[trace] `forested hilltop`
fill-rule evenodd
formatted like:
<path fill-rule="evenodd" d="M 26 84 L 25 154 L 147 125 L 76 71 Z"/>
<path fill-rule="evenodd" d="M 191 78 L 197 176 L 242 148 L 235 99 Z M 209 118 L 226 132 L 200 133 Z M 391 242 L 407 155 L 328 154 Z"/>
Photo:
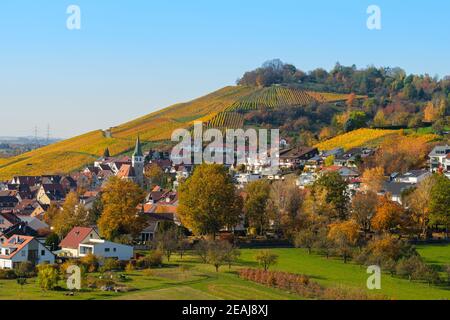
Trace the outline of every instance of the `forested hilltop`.
<path fill-rule="evenodd" d="M 268 123 L 281 126 L 285 131 L 299 132 L 304 144 L 311 144 L 316 141 L 327 139 L 341 133 L 364 127 L 391 128 L 389 129 L 432 127 L 427 130 L 440 134 L 448 124 L 450 113 L 450 76 L 440 78 L 427 75 L 408 75 L 402 68 L 379 67 L 370 66 L 366 68 L 359 69 L 355 66 L 342 66 L 338 62 L 330 72 L 320 68 L 307 72 L 299 69 L 292 64 L 287 64 L 277 59 L 265 62 L 260 68 L 247 72 L 237 81 L 237 85 L 265 88 L 276 86 L 299 90 L 343 94 L 351 94 L 344 104 L 313 101 L 302 109 L 282 108 L 274 112 L 268 113 L 264 107 L 245 115 L 245 119 L 250 123 Z M 358 98 L 365 95 L 365 99 Z"/>

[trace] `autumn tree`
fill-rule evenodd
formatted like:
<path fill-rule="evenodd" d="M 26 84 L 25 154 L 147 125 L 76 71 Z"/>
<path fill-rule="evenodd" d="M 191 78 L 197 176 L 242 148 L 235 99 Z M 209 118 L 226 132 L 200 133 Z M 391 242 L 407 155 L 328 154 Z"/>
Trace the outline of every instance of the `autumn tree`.
<path fill-rule="evenodd" d="M 313 186 L 313 192 L 321 192 L 325 191 L 326 195 L 326 201 L 334 206 L 338 218 L 342 219 L 346 218 L 348 209 L 349 197 L 347 190 L 347 184 L 338 172 L 329 172 L 320 176 L 315 182 Z"/>
<path fill-rule="evenodd" d="M 277 230 L 283 232 L 285 236 L 289 236 L 295 226 L 298 213 L 303 201 L 303 196 L 293 179 L 287 179 L 283 181 L 276 181 L 271 184 L 268 203 L 267 205 L 271 219 L 274 221 L 275 227 Z"/>
<path fill-rule="evenodd" d="M 366 169 L 363 173 L 362 178 L 362 182 L 363 190 L 368 191 L 370 191 L 376 193 L 382 190 L 384 182 L 385 182 L 384 169 L 381 167 L 374 167 L 376 168 L 372 168 Z"/>
<path fill-rule="evenodd" d="M 388 123 L 385 116 L 385 114 L 382 109 L 378 110 L 375 116 L 373 122 L 374 120 L 374 125 L 378 127 L 383 127 L 387 125 Z"/>
<path fill-rule="evenodd" d="M 420 235 L 425 238 L 428 238 L 430 235 L 429 229 L 430 215 L 430 200 L 432 197 L 432 190 L 436 180 L 434 176 L 430 176 L 419 182 L 416 188 L 406 196 L 405 203 L 411 210 L 413 220 L 420 230 Z"/>
<path fill-rule="evenodd" d="M 309 254 L 311 254 L 313 248 L 317 238 L 316 234 L 311 230 L 309 229 L 302 229 L 296 236 L 294 240 L 294 245 L 297 247 L 307 248 Z"/>
<path fill-rule="evenodd" d="M 212 235 L 215 239 L 215 236 L 220 229 L 225 226 L 232 228 L 239 223 L 242 210 L 242 201 L 241 197 L 237 195 L 232 180 L 224 166 L 216 164 L 203 164 L 195 168 L 192 176 L 180 185 L 178 194 L 179 200 L 179 204 L 177 212 L 183 224 L 193 232 L 198 235 Z"/>
<path fill-rule="evenodd" d="M 51 226 L 53 223 L 53 221 L 55 218 L 60 212 L 60 208 L 57 203 L 53 202 L 51 202 L 47 211 L 43 216 L 43 220 L 49 225 Z"/>
<path fill-rule="evenodd" d="M 247 195 L 244 201 L 244 212 L 250 226 L 256 228 L 258 232 L 258 234 L 262 235 L 269 222 L 267 207 L 270 191 L 270 183 L 266 180 L 262 179 L 260 180 L 254 181 L 248 184 L 245 189 Z"/>
<path fill-rule="evenodd" d="M 357 243 L 359 238 L 359 228 L 357 223 L 353 220 L 346 220 L 348 221 L 338 222 L 333 223 L 329 226 L 328 239 L 332 240 L 336 251 L 343 259 L 345 264 L 351 256 L 354 247 Z"/>
<path fill-rule="evenodd" d="M 412 256 L 416 254 L 415 249 L 406 241 L 401 240 L 397 237 L 389 234 L 385 234 L 380 236 L 375 237 L 368 242 L 366 247 L 364 248 L 363 253 L 366 257 L 364 263 L 369 265 L 374 264 L 384 267 L 384 268 L 391 267 L 394 269 L 396 263 L 399 259 Z M 393 263 L 393 265 L 389 265 Z"/>
<path fill-rule="evenodd" d="M 263 251 L 258 252 L 256 256 L 255 257 L 256 261 L 263 267 L 264 271 L 267 271 L 271 266 L 276 264 L 278 261 L 278 255 L 274 253 L 273 253 L 269 250 L 261 250 Z"/>
<path fill-rule="evenodd" d="M 370 191 L 366 192 L 359 192 L 352 198 L 351 209 L 351 215 L 353 219 L 357 222 L 361 230 L 366 234 L 371 231 L 371 219 L 375 216 L 377 208 L 378 201 L 377 194 L 373 192 Z"/>
<path fill-rule="evenodd" d="M 427 122 L 434 122 L 439 116 L 439 108 L 434 105 L 432 101 L 428 102 L 424 110 L 424 121 Z"/>
<path fill-rule="evenodd" d="M 150 183 L 151 186 L 160 185 L 164 184 L 164 173 L 160 166 L 155 163 L 154 163 L 149 166 L 146 169 L 144 174 L 147 179 L 149 179 Z"/>
<path fill-rule="evenodd" d="M 178 248 L 179 244 L 179 235 L 176 229 L 176 226 L 162 232 L 158 232 L 155 239 L 157 249 L 161 252 L 166 256 L 168 262 L 169 262 L 172 255 Z"/>
<path fill-rule="evenodd" d="M 80 203 L 79 198 L 77 193 L 73 192 L 68 194 L 62 207 L 59 211 L 54 217 L 52 222 L 52 226 L 54 231 L 61 239 L 65 237 L 68 233 L 72 229 L 77 226 L 82 227 L 89 226 L 95 224 L 95 220 L 87 209 Z"/>
<path fill-rule="evenodd" d="M 396 230 L 402 229 L 406 224 L 405 218 L 406 214 L 405 209 L 398 203 L 390 200 L 387 196 L 382 196 L 379 200 L 375 216 L 371 220 L 371 224 L 373 229 L 381 233 L 386 232 L 390 232 Z"/>
<path fill-rule="evenodd" d="M 51 265 L 39 265 L 38 267 L 38 271 L 37 282 L 43 291 L 53 290 L 57 285 L 59 280 L 59 274 L 58 270 L 55 266 Z"/>
<path fill-rule="evenodd" d="M 227 264 L 230 266 L 235 260 L 239 254 L 228 241 L 214 241 L 209 245 L 207 253 L 206 259 L 209 264 L 213 265 L 216 271 L 217 273 L 221 265 Z"/>
<path fill-rule="evenodd" d="M 139 212 L 138 207 L 145 200 L 145 192 L 136 184 L 130 181 L 120 179 L 116 177 L 111 177 L 104 188 L 102 196 L 103 208 L 103 212 L 98 222 L 99 230 L 103 238 L 112 239 L 121 234 L 128 234 L 135 235 L 141 231 L 144 224 L 144 218 Z"/>
<path fill-rule="evenodd" d="M 449 179 L 443 175 L 437 175 L 435 178 L 435 183 L 431 190 L 431 196 L 429 200 L 430 210 L 430 225 L 440 225 L 444 226 L 447 234 L 450 224 L 450 179 Z"/>
<path fill-rule="evenodd" d="M 382 167 L 384 171 L 389 173 L 396 172 L 405 172 L 415 167 L 421 166 L 425 164 L 430 147 L 428 143 L 430 138 L 426 136 L 409 136 L 395 135 L 385 139 L 381 144 L 374 157 L 367 162 L 373 167 Z"/>

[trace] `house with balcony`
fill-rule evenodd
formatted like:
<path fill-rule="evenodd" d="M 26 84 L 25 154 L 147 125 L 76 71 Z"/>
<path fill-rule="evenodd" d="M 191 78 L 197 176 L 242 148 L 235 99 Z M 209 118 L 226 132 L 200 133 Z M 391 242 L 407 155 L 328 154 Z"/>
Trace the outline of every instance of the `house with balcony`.
<path fill-rule="evenodd" d="M 55 261 L 55 256 L 51 251 L 35 238 L 30 236 L 14 235 L 8 238 L 4 236 L 0 236 L 0 269 L 15 269 L 20 263 L 29 262 L 34 265 L 43 264 L 53 264 Z"/>
<path fill-rule="evenodd" d="M 430 169 L 431 172 L 437 172 L 441 170 L 443 172 L 450 172 L 450 146 L 448 145 L 441 145 L 433 148 L 429 155 L 429 159 Z"/>

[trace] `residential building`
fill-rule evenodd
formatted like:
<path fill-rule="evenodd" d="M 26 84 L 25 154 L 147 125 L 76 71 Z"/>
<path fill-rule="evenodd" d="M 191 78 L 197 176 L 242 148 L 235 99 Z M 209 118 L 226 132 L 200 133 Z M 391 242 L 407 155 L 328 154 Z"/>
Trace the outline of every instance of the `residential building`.
<path fill-rule="evenodd" d="M 127 261 L 132 259 L 134 255 L 134 250 L 132 246 L 116 243 L 110 241 L 99 239 L 91 239 L 87 242 L 81 243 L 80 242 L 78 250 L 78 257 L 83 257 L 87 255 L 92 254 L 99 257 L 116 259 L 122 261 Z"/>
<path fill-rule="evenodd" d="M 300 174 L 296 181 L 296 185 L 301 189 L 303 189 L 311 185 L 315 182 L 317 178 L 317 174 L 313 172 L 304 172 Z"/>
<path fill-rule="evenodd" d="M 297 147 L 284 150 L 280 151 L 279 158 L 279 166 L 282 168 L 295 169 L 303 165 L 305 165 L 308 160 L 319 154 L 318 149 L 316 148 L 307 147 L 303 146 L 304 147 Z"/>
<path fill-rule="evenodd" d="M 101 239 L 101 238 L 95 228 L 79 227 L 74 227 L 69 233 L 60 243 L 61 250 L 57 252 L 58 255 L 66 257 L 80 258 L 90 254 L 105 258 L 112 258 L 120 260 L 130 260 L 133 256 L 133 247 Z"/>
<path fill-rule="evenodd" d="M 83 243 L 89 243 L 90 240 L 95 239 L 101 239 L 100 235 L 95 228 L 83 227 L 74 227 L 66 236 L 60 243 L 61 251 L 61 255 L 71 257 L 79 257 L 79 245 Z"/>
<path fill-rule="evenodd" d="M 6 196 L 0 196 L 0 211 L 5 210 L 13 210 L 19 202 L 19 200 L 17 197 L 9 195 L 4 195 Z"/>
<path fill-rule="evenodd" d="M 66 194 L 61 184 L 45 184 L 40 187 L 40 188 L 37 194 L 37 199 L 41 204 L 50 205 L 51 202 L 56 201 L 60 201 L 64 199 L 66 195 Z"/>
<path fill-rule="evenodd" d="M 394 181 L 398 182 L 416 184 L 423 180 L 431 175 L 431 173 L 427 170 L 410 170 L 404 174 L 398 175 L 394 178 Z"/>
<path fill-rule="evenodd" d="M 55 257 L 53 253 L 40 242 L 33 237 L 18 235 L 14 235 L 9 238 L 0 235 L 0 269 L 15 269 L 21 262 L 30 262 L 34 265 L 43 264 L 53 264 L 55 261 Z"/>
<path fill-rule="evenodd" d="M 404 192 L 409 189 L 414 187 L 414 184 L 401 182 L 397 182 L 393 181 L 394 182 L 385 182 L 383 186 L 383 188 L 380 192 L 380 195 L 388 195 L 392 201 L 399 202 L 397 203 L 402 204 L 402 198 L 403 192 Z"/>
<path fill-rule="evenodd" d="M 16 224 L 17 223 L 21 221 L 13 214 L 12 213 L 0 212 L 0 233 Z"/>
<path fill-rule="evenodd" d="M 434 147 L 434 149 L 430 152 L 429 156 L 430 170 L 432 172 L 439 172 L 437 171 L 441 170 L 444 172 L 450 172 L 450 145 L 441 145 Z"/>

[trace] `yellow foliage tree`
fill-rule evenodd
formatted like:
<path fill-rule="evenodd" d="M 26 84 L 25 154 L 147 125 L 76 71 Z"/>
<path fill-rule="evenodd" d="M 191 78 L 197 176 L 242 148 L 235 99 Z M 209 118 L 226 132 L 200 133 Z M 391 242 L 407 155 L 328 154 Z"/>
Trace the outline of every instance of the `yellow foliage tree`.
<path fill-rule="evenodd" d="M 385 181 L 384 170 L 382 167 L 374 167 L 376 168 L 366 169 L 364 172 L 362 176 L 362 180 L 363 188 L 364 191 L 371 191 L 376 193 L 380 191 L 382 189 L 384 181 Z"/>
<path fill-rule="evenodd" d="M 112 239 L 117 236 L 123 234 L 128 234 L 135 235 L 143 229 L 145 218 L 140 215 L 137 207 L 144 202 L 145 196 L 145 192 L 136 184 L 130 181 L 120 179 L 112 176 L 109 180 L 103 191 L 102 197 L 103 207 L 103 212 L 98 222 L 99 231 L 104 238 L 108 239 Z"/>

